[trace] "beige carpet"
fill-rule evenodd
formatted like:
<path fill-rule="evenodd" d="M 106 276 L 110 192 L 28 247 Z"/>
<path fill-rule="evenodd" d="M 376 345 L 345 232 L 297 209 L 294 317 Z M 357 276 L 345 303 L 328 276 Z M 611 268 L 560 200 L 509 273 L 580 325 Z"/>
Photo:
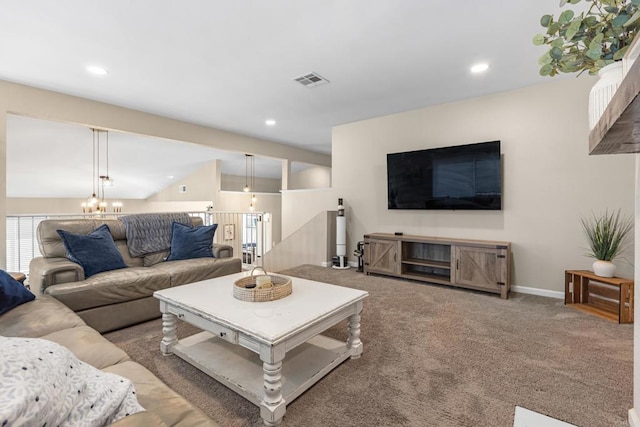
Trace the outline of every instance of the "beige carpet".
<path fill-rule="evenodd" d="M 632 407 L 633 325 L 620 325 L 565 307 L 560 300 L 517 294 L 505 301 L 495 295 L 361 274 L 353 270 L 341 270 L 305 265 L 284 272 L 289 275 L 367 290 L 371 295 L 365 302 L 362 320 L 363 357 L 358 360 L 348 360 L 288 406 L 282 426 L 512 426 L 516 405 L 581 427 L 626 426 L 627 410 Z M 225 427 L 261 425 L 258 408 L 175 356 L 164 357 L 160 354 L 161 324 L 159 319 L 105 335 L 139 362 Z M 346 340 L 347 325 L 343 323 L 327 331 L 327 335 Z M 178 334 L 191 334 L 195 328 L 182 324 Z"/>

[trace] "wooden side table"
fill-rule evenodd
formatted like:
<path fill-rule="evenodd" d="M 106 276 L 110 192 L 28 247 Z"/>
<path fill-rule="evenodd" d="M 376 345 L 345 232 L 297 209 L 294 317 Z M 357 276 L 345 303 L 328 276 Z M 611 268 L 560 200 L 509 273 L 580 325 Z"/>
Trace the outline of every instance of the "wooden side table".
<path fill-rule="evenodd" d="M 565 270 L 565 305 L 569 305 L 579 310 L 615 321 L 619 323 L 634 323 L 634 284 L 633 280 L 616 277 L 608 278 L 597 276 L 593 272 L 585 270 Z"/>

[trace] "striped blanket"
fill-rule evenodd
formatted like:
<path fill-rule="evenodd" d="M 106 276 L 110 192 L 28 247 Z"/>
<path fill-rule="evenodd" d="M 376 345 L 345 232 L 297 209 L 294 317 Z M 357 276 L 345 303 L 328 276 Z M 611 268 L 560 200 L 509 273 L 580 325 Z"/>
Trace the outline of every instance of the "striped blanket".
<path fill-rule="evenodd" d="M 191 226 L 191 219 L 187 213 L 150 213 L 148 214 L 142 214 L 130 215 L 119 218 L 124 224 L 126 232 L 128 250 L 132 257 L 137 257 L 156 252 L 168 250 L 171 244 L 172 228 L 173 221 Z"/>

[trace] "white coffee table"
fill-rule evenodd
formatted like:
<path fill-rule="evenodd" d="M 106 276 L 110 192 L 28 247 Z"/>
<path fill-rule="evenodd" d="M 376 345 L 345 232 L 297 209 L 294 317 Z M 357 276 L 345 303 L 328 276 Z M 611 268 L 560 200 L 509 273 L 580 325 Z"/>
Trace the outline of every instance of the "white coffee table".
<path fill-rule="evenodd" d="M 248 302 L 237 300 L 233 295 L 233 285 L 236 280 L 250 274 L 245 272 L 158 291 L 153 294 L 159 300 L 163 321 L 163 339 L 160 346 L 163 354 L 175 354 L 258 406 L 265 425 L 279 425 L 286 411 L 286 404 L 292 401 L 337 366 L 348 358 L 359 358 L 363 351 L 363 345 L 360 339 L 360 315 L 367 292 L 293 277 L 293 293 L 283 299 L 267 302 Z M 348 341 L 342 342 L 319 334 L 348 317 Z M 176 334 L 177 318 L 205 330 L 200 333 L 178 340 Z"/>

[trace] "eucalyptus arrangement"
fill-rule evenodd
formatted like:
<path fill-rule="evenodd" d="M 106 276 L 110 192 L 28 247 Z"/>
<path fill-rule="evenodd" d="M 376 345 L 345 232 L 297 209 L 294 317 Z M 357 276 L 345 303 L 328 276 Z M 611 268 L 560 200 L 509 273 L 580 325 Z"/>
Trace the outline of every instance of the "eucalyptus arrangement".
<path fill-rule="evenodd" d="M 605 66 L 622 59 L 640 28 L 640 0 L 584 0 L 591 3 L 587 11 L 576 14 L 571 8 L 561 12 L 557 19 L 549 13 L 541 17 L 540 24 L 546 29 L 546 33 L 536 34 L 533 39 L 534 45 L 548 45 L 549 49 L 540 59 L 540 74 L 544 76 L 554 76 L 560 73 L 571 73 L 588 71 L 589 75 L 594 75 Z M 583 0 L 560 0 L 560 8 L 579 3 Z"/>
<path fill-rule="evenodd" d="M 613 277 L 613 271 L 610 275 L 600 274 L 596 271 L 602 267 L 600 264 L 596 267 L 596 263 L 604 261 L 609 263 L 627 248 L 633 227 L 633 219 L 622 217 L 619 209 L 617 212 L 610 212 L 607 210 L 602 214 L 598 215 L 594 214 L 589 218 L 581 218 L 581 222 L 589 244 L 590 251 L 587 255 L 596 259 L 593 267 L 596 274 L 606 277 Z M 615 271 L 615 266 L 609 266 L 605 268 L 613 268 Z"/>

